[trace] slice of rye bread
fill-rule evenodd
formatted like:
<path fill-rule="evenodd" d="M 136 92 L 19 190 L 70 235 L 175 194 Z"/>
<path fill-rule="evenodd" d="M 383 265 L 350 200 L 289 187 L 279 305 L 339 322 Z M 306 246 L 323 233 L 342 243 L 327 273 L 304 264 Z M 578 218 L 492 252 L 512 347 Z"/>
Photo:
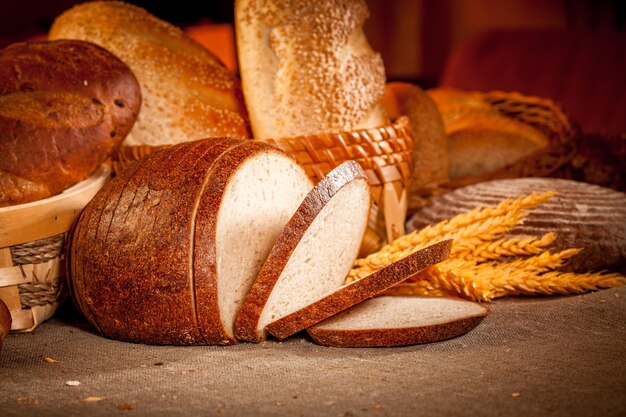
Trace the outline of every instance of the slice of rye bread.
<path fill-rule="evenodd" d="M 440 341 L 464 334 L 476 327 L 490 312 L 488 308 L 478 303 L 452 298 L 404 296 L 381 296 L 363 302 L 307 329 L 308 333 L 316 343 L 326 346 L 341 347 L 383 347 L 408 345 Z"/>
<path fill-rule="evenodd" d="M 369 183 L 360 165 L 353 161 L 348 161 L 335 168 L 311 190 L 278 238 L 245 300 L 235 322 L 235 336 L 240 340 L 259 342 L 268 337 L 264 327 L 271 322 L 288 315 L 318 299 L 328 292 L 342 285 L 358 253 L 368 219 L 370 199 Z"/>
<path fill-rule="evenodd" d="M 233 139 L 211 139 L 178 145 L 150 156 L 107 185 L 86 208 L 77 225 L 72 239 L 71 262 L 72 289 L 78 306 L 92 323 L 106 336 L 127 341 L 160 344 L 235 344 L 232 326 L 221 314 L 217 302 L 224 280 L 236 279 L 239 286 L 251 285 L 276 238 L 312 185 L 305 173 L 290 157 L 268 145 Z M 236 241 L 245 242 L 245 251 L 237 261 L 224 259 L 223 252 L 232 236 L 220 237 L 223 222 L 228 228 L 236 231 Z M 240 270 L 242 266 L 253 265 L 236 277 L 219 269 Z M 232 203 L 245 199 L 233 210 Z M 212 223 L 206 219 L 211 216 L 218 218 Z"/>
<path fill-rule="evenodd" d="M 396 284 L 427 267 L 443 261 L 448 258 L 452 244 L 452 240 L 445 240 L 417 251 L 382 269 L 359 280 L 335 289 L 302 308 L 267 325 L 266 329 L 273 335 L 281 340 L 299 331 L 310 327 L 334 315 L 381 293 Z"/>

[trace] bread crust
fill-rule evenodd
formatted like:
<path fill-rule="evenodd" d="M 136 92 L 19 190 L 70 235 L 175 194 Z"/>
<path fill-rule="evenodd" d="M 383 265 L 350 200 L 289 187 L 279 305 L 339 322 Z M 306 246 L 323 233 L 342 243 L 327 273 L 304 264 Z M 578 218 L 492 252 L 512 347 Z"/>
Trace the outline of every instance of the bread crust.
<path fill-rule="evenodd" d="M 3 342 L 6 337 L 9 333 L 11 328 L 12 322 L 12 318 L 10 312 L 7 307 L 5 303 L 0 299 L 0 349 L 2 348 Z"/>
<path fill-rule="evenodd" d="M 289 315 L 271 323 L 267 327 L 268 332 L 281 340 L 299 331 L 310 327 L 319 322 L 380 293 L 429 266 L 434 265 L 448 258 L 452 244 L 452 240 L 445 240 L 417 251 L 386 267 L 363 278 L 342 287 L 321 299 Z"/>
<path fill-rule="evenodd" d="M 463 187 L 432 200 L 429 205 L 416 212 L 407 222 L 408 231 L 420 229 L 428 225 L 433 225 L 480 206 L 495 206 L 506 198 L 514 198 L 526 196 L 532 193 L 554 191 L 559 193 L 546 202 L 529 211 L 524 221 L 507 232 L 506 237 L 542 236 L 549 232 L 556 233 L 556 240 L 550 246 L 550 251 L 555 252 L 573 248 L 583 248 L 582 253 L 570 258 L 558 271 L 583 273 L 604 270 L 626 272 L 626 193 L 599 186 L 570 180 L 550 178 L 518 178 L 489 181 Z"/>
<path fill-rule="evenodd" d="M 363 31 L 363 23 L 370 14 L 364 0 L 319 0 L 313 1 L 275 0 L 236 0 L 235 5 L 235 19 L 239 64 L 245 98 L 249 113 L 254 137 L 259 139 L 287 137 L 379 127 L 387 124 L 388 120 L 379 102 L 384 92 L 385 72 L 381 56 L 370 47 Z"/>
<path fill-rule="evenodd" d="M 323 329 L 323 323 L 308 328 L 307 332 L 315 342 L 323 346 L 338 347 L 386 347 L 410 345 L 441 341 L 462 335 L 470 331 L 478 325 L 490 312 L 488 308 L 482 305 L 483 310 L 482 314 L 467 316 L 456 320 L 425 326 L 420 326 L 396 328 L 384 328 L 353 330 Z M 462 300 L 457 300 L 461 302 L 470 302 Z"/>
<path fill-rule="evenodd" d="M 250 137 L 246 111 L 239 81 L 234 73 L 225 67 L 215 55 L 189 37 L 180 29 L 156 17 L 139 7 L 118 1 L 95 1 L 78 4 L 65 12 L 56 19 L 50 31 L 50 39 L 80 39 L 100 45 L 113 53 L 128 64 L 138 78 L 144 97 L 144 106 L 135 125 L 123 144 L 131 146 L 144 145 L 154 146 L 172 144 L 204 138 L 225 136 L 243 138 Z"/>
<path fill-rule="evenodd" d="M 141 91 L 137 80 L 129 67 L 112 54 L 100 47 L 86 42 L 65 40 L 17 43 L 0 52 L 0 207 L 28 202 L 49 197 L 90 176 L 131 130 L 141 107 Z"/>
<path fill-rule="evenodd" d="M 195 227 L 195 214 L 203 187 L 212 165 L 219 157 L 241 141 L 230 139 L 214 139 L 182 144 L 150 156 L 141 162 L 143 166 L 112 181 L 87 207 L 79 222 L 73 242 L 72 254 L 80 257 L 72 261 L 75 296 L 80 300 L 79 307 L 104 335 L 121 340 L 157 344 L 207 344 L 197 322 L 193 277 L 193 231 Z"/>
<path fill-rule="evenodd" d="M 225 190 L 230 182 L 246 160 L 262 152 L 273 152 L 280 153 L 276 149 L 262 142 L 246 142 L 232 148 L 217 161 L 213 167 L 201 197 L 198 212 L 196 218 L 194 249 L 195 290 L 199 324 L 206 341 L 213 344 L 235 344 L 238 340 L 224 328 L 221 318 L 218 301 L 217 264 L 217 225 Z"/>
<path fill-rule="evenodd" d="M 367 177 L 359 164 L 353 161 L 347 161 L 332 171 L 312 189 L 282 231 L 277 240 L 247 296 L 236 319 L 235 326 L 235 335 L 237 339 L 254 342 L 260 342 L 266 338 L 266 332 L 257 330 L 260 317 L 274 287 L 300 241 L 319 213 L 338 191 L 352 181 L 367 181 Z"/>
<path fill-rule="evenodd" d="M 403 115 L 408 116 L 411 124 L 413 141 L 414 174 L 409 184 L 409 211 L 414 211 L 418 206 L 421 198 L 412 198 L 421 188 L 429 184 L 441 182 L 448 179 L 449 162 L 448 160 L 447 137 L 441 115 L 434 101 L 419 87 L 409 83 L 393 82 L 387 84 L 382 101 L 383 106 L 391 118 L 395 119 Z"/>

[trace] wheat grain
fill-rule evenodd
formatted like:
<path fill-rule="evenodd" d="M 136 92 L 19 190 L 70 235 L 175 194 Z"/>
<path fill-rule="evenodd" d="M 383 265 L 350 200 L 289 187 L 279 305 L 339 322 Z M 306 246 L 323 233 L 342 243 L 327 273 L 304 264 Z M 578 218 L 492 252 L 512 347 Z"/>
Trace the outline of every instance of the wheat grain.
<path fill-rule="evenodd" d="M 449 260 L 418 273 L 389 290 L 387 294 L 406 294 L 440 296 L 459 296 L 478 301 L 487 301 L 508 295 L 563 294 L 572 294 L 604 288 L 610 288 L 626 284 L 626 277 L 619 274 L 601 273 L 567 273 L 554 271 L 565 264 L 567 260 L 581 252 L 582 248 L 572 248 L 553 253 L 548 248 L 558 238 L 555 232 L 549 232 L 540 237 L 533 236 L 509 238 L 498 238 L 525 219 L 528 211 L 548 200 L 557 193 L 546 192 L 512 200 L 508 199 L 493 207 L 477 208 L 451 219 L 401 237 L 370 256 L 356 261 L 347 278 L 348 282 L 364 277 L 424 247 L 441 240 L 453 238 L 454 242 Z"/>

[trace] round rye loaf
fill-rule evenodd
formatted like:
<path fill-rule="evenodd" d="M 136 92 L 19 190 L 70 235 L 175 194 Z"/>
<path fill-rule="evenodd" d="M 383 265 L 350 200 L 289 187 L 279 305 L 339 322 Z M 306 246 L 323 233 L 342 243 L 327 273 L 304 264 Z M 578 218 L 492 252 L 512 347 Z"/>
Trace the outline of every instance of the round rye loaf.
<path fill-rule="evenodd" d="M 91 323 L 105 336 L 127 341 L 157 344 L 234 344 L 233 323 L 239 308 L 278 236 L 312 186 L 304 171 L 286 154 L 266 144 L 224 138 L 183 143 L 153 154 L 135 164 L 103 188 L 83 211 L 72 236 L 69 261 L 71 293 L 77 305 Z"/>
<path fill-rule="evenodd" d="M 603 187 L 569 180 L 541 178 L 521 178 L 485 182 L 461 188 L 435 199 L 427 206 L 416 212 L 407 223 L 408 230 L 414 230 L 448 219 L 479 206 L 495 206 L 504 199 L 525 196 L 535 192 L 554 191 L 558 193 L 547 202 L 530 211 L 524 222 L 511 230 L 510 235 L 540 236 L 548 232 L 557 233 L 557 238 L 550 248 L 555 251 L 571 248 L 583 248 L 582 252 L 569 260 L 561 270 L 565 271 L 582 272 L 606 270 L 626 271 L 626 194 Z"/>

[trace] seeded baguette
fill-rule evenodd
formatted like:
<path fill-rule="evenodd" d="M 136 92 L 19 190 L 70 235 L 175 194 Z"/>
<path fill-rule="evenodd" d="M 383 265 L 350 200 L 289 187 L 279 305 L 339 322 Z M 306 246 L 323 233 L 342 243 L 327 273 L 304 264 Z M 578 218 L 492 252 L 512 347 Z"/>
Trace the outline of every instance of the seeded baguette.
<path fill-rule="evenodd" d="M 381 56 L 372 50 L 363 31 L 363 24 L 369 14 L 364 0 L 318 0 L 314 1 L 272 0 L 236 0 L 235 5 L 235 22 L 239 62 L 243 90 L 255 139 L 276 138 L 339 132 L 383 126 L 389 122 L 379 102 L 384 93 L 385 81 L 384 65 Z"/>
<path fill-rule="evenodd" d="M 384 347 L 410 345 L 440 341 L 465 334 L 477 326 L 489 313 L 488 309 L 480 304 L 452 298 L 403 296 L 381 296 L 363 302 L 318 324 L 307 329 L 307 333 L 320 345 L 336 347 Z"/>
<path fill-rule="evenodd" d="M 299 331 L 310 327 L 334 315 L 381 293 L 414 274 L 430 266 L 443 261 L 449 256 L 453 240 L 446 240 L 417 251 L 382 269 L 361 279 L 345 285 L 303 308 L 289 315 L 271 323 L 266 327 L 269 332 L 281 340 Z"/>

